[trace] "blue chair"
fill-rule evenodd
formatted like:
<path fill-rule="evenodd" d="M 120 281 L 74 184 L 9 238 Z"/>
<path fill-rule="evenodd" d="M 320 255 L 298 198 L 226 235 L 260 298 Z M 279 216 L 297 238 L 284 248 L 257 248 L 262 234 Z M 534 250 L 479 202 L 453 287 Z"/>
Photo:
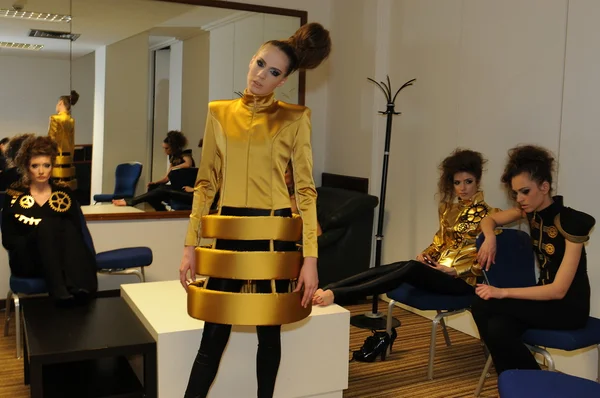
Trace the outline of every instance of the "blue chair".
<path fill-rule="evenodd" d="M 590 317 L 585 328 L 574 330 L 529 329 L 523 334 L 523 341 L 532 351 L 543 355 L 548 365 L 548 371 L 555 371 L 554 360 L 548 351 L 542 347 L 571 351 L 589 347 L 596 346 L 600 357 L 600 319 Z M 491 285 L 499 287 L 525 287 L 535 285 L 535 279 L 532 283 L 532 275 L 535 275 L 535 264 L 531 247 L 529 242 L 531 257 L 527 259 L 527 265 L 523 268 L 514 263 L 499 263 L 498 256 L 506 251 L 501 249 L 500 242 L 498 246 L 496 263 L 488 273 L 488 277 Z M 479 396 L 492 363 L 492 359 L 489 355 L 474 396 Z M 600 382 L 600 365 L 598 371 L 598 379 Z M 478 240 L 478 244 L 483 243 L 483 238 Z"/>
<path fill-rule="evenodd" d="M 498 389 L 501 398 L 553 398 L 576 397 L 600 397 L 600 384 L 590 380 L 557 372 L 549 372 L 538 370 L 508 370 L 501 374 L 498 381 Z"/>
<path fill-rule="evenodd" d="M 97 253 L 83 213 L 80 211 L 80 217 L 82 228 L 83 237 L 86 244 L 96 256 L 97 270 L 98 274 L 119 275 L 134 275 L 138 277 L 141 282 L 145 282 L 145 275 L 144 268 L 152 264 L 153 256 L 151 249 L 147 247 L 135 247 L 118 249 Z M 17 358 L 21 358 L 22 353 L 20 307 L 20 298 L 25 296 L 42 295 L 48 293 L 45 280 L 40 278 L 22 278 L 11 275 L 9 283 L 9 291 L 7 295 L 5 314 L 5 321 L 4 336 L 7 336 L 11 317 L 11 307 L 10 302 L 13 301 L 15 309 L 16 337 L 16 344 Z"/>
<path fill-rule="evenodd" d="M 193 187 L 197 178 L 198 168 L 191 167 L 189 168 L 185 168 L 173 170 L 169 173 L 169 180 L 173 189 L 182 193 L 184 185 Z M 191 200 L 193 200 L 193 194 L 190 193 L 190 203 L 173 198 L 169 200 L 169 205 L 172 210 L 191 210 L 192 207 Z"/>
<path fill-rule="evenodd" d="M 475 296 L 474 294 L 457 296 L 434 293 L 416 288 L 406 282 L 386 295 L 391 299 L 388 308 L 388 320 L 390 320 L 395 302 L 399 302 L 422 311 L 433 310 L 437 312 L 437 316 L 433 319 L 432 326 L 427 379 L 433 381 L 433 369 L 436 346 L 437 326 L 441 325 L 447 347 L 451 345 L 444 320 L 446 317 L 468 311 Z M 529 235 L 521 231 L 509 229 L 499 229 L 497 239 L 499 248 L 511 248 L 511 250 L 498 250 L 496 258 L 496 266 L 504 264 L 513 264 L 525 269 L 522 265 L 528 261 L 533 261 L 533 253 L 531 249 Z M 535 283 L 535 275 L 532 267 L 529 273 L 523 271 L 524 283 L 529 286 Z M 501 286 L 505 285 L 509 281 L 502 280 L 498 277 L 496 282 Z M 388 325 L 388 332 L 390 332 L 391 325 Z"/>
<path fill-rule="evenodd" d="M 113 194 L 96 194 L 92 197 L 95 203 L 106 202 L 110 202 L 114 199 L 134 198 L 136 187 L 142 171 L 142 164 L 138 162 L 130 162 L 117 165 L 115 173 L 115 186 Z"/>

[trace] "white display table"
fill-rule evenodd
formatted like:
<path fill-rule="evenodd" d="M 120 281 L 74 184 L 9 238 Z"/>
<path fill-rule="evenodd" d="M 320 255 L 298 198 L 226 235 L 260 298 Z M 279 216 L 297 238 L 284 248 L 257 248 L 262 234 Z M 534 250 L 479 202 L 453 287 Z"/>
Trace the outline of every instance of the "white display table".
<path fill-rule="evenodd" d="M 341 398 L 343 389 L 348 388 L 349 312 L 336 304 L 325 308 L 313 307 L 311 315 L 305 320 L 282 327 L 282 357 L 274 397 L 279 398 L 306 397 Z M 158 397 L 163 398 L 183 397 L 192 365 L 200 343 L 204 322 L 189 317 L 186 308 L 186 293 L 177 280 L 171 281 L 121 285 L 121 295 L 157 342 L 158 372 Z M 257 339 L 254 327 L 242 327 L 234 326 L 229 343 L 224 353 L 219 372 L 209 395 L 210 398 L 224 397 L 249 398 L 256 397 L 256 359 Z"/>

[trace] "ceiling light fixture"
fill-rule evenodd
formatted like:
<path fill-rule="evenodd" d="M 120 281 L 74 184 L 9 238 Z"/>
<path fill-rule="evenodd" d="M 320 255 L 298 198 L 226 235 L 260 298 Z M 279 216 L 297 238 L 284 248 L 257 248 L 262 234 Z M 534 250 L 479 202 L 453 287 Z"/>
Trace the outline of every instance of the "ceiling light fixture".
<path fill-rule="evenodd" d="M 27 50 L 38 51 L 40 50 L 45 46 L 38 44 L 18 43 L 12 42 L 0 42 L 0 48 L 11 49 L 23 50 Z"/>
<path fill-rule="evenodd" d="M 64 15 L 47 13 L 33 12 L 25 11 L 17 9 L 0 9 L 0 17 L 3 17 L 17 19 L 23 19 L 39 21 L 50 22 L 58 22 L 67 23 L 71 21 L 72 17 L 69 15 Z"/>

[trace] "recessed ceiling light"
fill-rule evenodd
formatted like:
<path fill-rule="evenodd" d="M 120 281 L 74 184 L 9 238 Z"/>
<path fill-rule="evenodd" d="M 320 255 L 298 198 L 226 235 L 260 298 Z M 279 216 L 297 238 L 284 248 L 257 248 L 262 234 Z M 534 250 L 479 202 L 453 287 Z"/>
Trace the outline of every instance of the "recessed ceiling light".
<path fill-rule="evenodd" d="M 19 10 L 9 9 L 0 9 L 0 17 L 6 17 L 8 18 L 23 19 L 50 22 L 61 22 L 66 23 L 71 21 L 71 15 L 65 15 L 46 13 L 32 12 Z"/>
<path fill-rule="evenodd" d="M 31 29 L 29 33 L 29 37 L 36 37 L 52 39 L 59 39 L 75 41 L 81 36 L 78 34 L 67 32 L 53 31 L 47 30 Z"/>
<path fill-rule="evenodd" d="M 12 49 L 37 51 L 41 50 L 44 46 L 39 44 L 16 43 L 13 42 L 0 42 L 0 48 Z"/>

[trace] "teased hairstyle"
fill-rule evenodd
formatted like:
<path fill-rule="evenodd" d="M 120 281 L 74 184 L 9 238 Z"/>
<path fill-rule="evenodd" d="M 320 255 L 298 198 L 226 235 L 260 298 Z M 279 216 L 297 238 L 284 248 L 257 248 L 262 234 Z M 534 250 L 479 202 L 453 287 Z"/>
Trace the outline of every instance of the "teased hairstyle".
<path fill-rule="evenodd" d="M 261 48 L 270 45 L 274 46 L 286 54 L 289 60 L 288 69 L 284 76 L 287 76 L 299 69 L 313 69 L 317 67 L 328 57 L 331 50 L 331 42 L 329 32 L 321 25 L 317 23 L 310 23 L 302 26 L 289 38 L 285 40 L 272 40 L 265 42 Z"/>
<path fill-rule="evenodd" d="M 175 155 L 181 153 L 186 146 L 188 141 L 184 134 L 176 130 L 168 131 L 167 135 L 163 141 L 164 143 L 169 145 L 172 154 Z"/>
<path fill-rule="evenodd" d="M 0 140 L 0 145 L 2 145 L 7 144 L 10 140 L 10 138 L 9 137 L 5 137 Z"/>
<path fill-rule="evenodd" d="M 528 173 L 531 179 L 539 185 L 547 181 L 550 185 L 550 193 L 552 190 L 553 174 L 555 169 L 555 160 L 551 152 L 544 148 L 539 146 L 529 145 L 522 145 L 510 149 L 508 153 L 508 160 L 501 178 L 502 182 L 508 190 L 509 196 L 514 199 L 514 195 L 512 192 L 512 179 L 518 175 L 524 173 Z"/>
<path fill-rule="evenodd" d="M 27 134 L 23 134 L 15 136 L 11 138 L 5 151 L 6 159 L 7 157 L 12 167 L 16 166 L 15 159 L 24 141 L 29 138 L 36 135 L 29 133 Z"/>
<path fill-rule="evenodd" d="M 29 186 L 30 182 L 28 169 L 32 158 L 38 156 L 48 156 L 51 158 L 51 162 L 53 165 L 58 154 L 58 146 L 55 140 L 47 136 L 35 136 L 31 135 L 25 139 L 15 158 L 15 163 L 18 168 L 21 175 L 21 183 L 25 186 Z"/>
<path fill-rule="evenodd" d="M 484 164 L 488 161 L 483 158 L 481 153 L 472 150 L 458 148 L 453 151 L 451 155 L 444 159 L 439 166 L 441 174 L 438 184 L 438 189 L 441 202 L 451 202 L 454 198 L 455 194 L 454 185 L 454 174 L 461 172 L 467 172 L 473 175 L 476 179 L 478 184 L 481 180 Z"/>
<path fill-rule="evenodd" d="M 71 95 L 60 96 L 59 100 L 62 101 L 67 111 L 70 111 L 72 106 L 73 106 L 77 103 L 79 98 L 79 94 L 76 91 L 72 90 L 70 94 Z"/>

